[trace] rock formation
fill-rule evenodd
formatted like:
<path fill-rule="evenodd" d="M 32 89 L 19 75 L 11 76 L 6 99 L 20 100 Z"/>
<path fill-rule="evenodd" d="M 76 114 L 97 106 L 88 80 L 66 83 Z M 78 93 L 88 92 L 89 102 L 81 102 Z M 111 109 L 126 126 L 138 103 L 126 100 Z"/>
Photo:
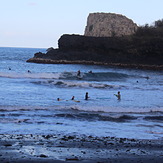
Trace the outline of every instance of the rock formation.
<path fill-rule="evenodd" d="M 110 37 L 117 36 L 119 37 L 122 36 L 134 34 L 137 29 L 138 28 L 136 24 L 130 19 L 122 15 L 110 13 L 90 13 L 87 20 L 87 25 L 85 29 L 85 36 L 105 37 Z"/>
<path fill-rule="evenodd" d="M 135 65 L 132 67 L 138 67 L 138 64 L 159 65 L 163 65 L 163 57 L 162 53 L 163 49 L 163 38 L 152 38 L 154 37 L 149 38 L 149 35 L 147 38 L 141 37 L 132 36 L 128 37 L 94 37 L 75 35 L 62 35 L 58 42 L 60 48 L 56 49 L 50 48 L 46 54 L 40 52 L 35 54 L 33 58 L 28 60 L 28 62 L 45 63 L 60 63 L 65 64 L 63 63 L 71 64 L 69 63 L 84 64 L 95 64 L 106 65 L 106 64 L 110 65 L 119 63 L 124 64 L 129 64 L 132 68 L 131 64 Z M 160 67 L 156 66 L 156 69 L 163 69 L 163 66 Z"/>
<path fill-rule="evenodd" d="M 87 26 L 85 32 L 85 36 L 77 35 L 68 35 L 66 34 L 62 35 L 58 41 L 58 49 L 49 48 L 45 54 L 40 52 L 35 54 L 33 58 L 29 59 L 27 62 L 43 63 L 58 64 L 89 64 L 110 65 L 114 65 L 124 67 L 134 67 L 138 68 L 147 69 L 163 70 L 163 28 L 161 27 L 150 28 L 144 27 L 137 27 L 137 25 L 133 23 L 133 21 L 121 15 L 113 14 L 96 13 L 94 14 L 89 14 Z"/>

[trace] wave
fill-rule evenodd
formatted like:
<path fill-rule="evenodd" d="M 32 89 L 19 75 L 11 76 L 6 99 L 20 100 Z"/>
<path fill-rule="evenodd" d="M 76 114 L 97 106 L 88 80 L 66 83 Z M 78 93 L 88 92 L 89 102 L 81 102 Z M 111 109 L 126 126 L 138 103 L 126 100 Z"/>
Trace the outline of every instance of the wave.
<path fill-rule="evenodd" d="M 81 73 L 81 75 L 79 76 L 76 75 L 76 73 L 64 73 L 63 76 L 66 76 L 67 79 L 76 79 L 80 80 L 93 81 L 108 81 L 123 80 L 129 77 L 127 74 L 110 72 L 97 72 L 93 73 Z"/>
<path fill-rule="evenodd" d="M 10 72 L 6 73 L 8 72 L 0 72 L 0 77 L 11 78 L 22 78 L 37 79 L 59 79 L 60 75 L 60 73 L 27 73 L 29 72 L 24 73 Z"/>
<path fill-rule="evenodd" d="M 162 121 L 163 123 L 163 116 L 147 116 L 143 119 L 147 120 L 158 121 Z"/>
<path fill-rule="evenodd" d="M 69 81 L 56 80 L 58 81 L 54 80 L 48 80 L 44 81 L 35 81 L 31 83 L 42 85 L 46 85 L 50 86 L 48 85 L 65 88 L 71 87 L 84 88 L 92 88 L 107 89 L 107 88 L 112 89 L 117 89 L 126 88 L 126 86 L 120 85 L 111 85 L 103 83 L 95 83 L 85 82 L 87 81 L 83 82 Z"/>
<path fill-rule="evenodd" d="M 105 121 L 120 122 L 126 122 L 128 121 L 137 119 L 138 118 L 133 116 L 127 115 L 123 115 L 115 117 L 113 116 L 106 116 L 98 114 L 83 113 L 73 114 L 67 113 L 63 113 L 61 114 L 56 114 L 55 117 L 59 117 L 73 119 L 83 120 L 90 121 Z"/>
<path fill-rule="evenodd" d="M 36 112 L 41 111 L 47 111 L 45 112 L 51 111 L 55 111 L 68 112 L 66 111 L 75 112 L 90 112 L 95 113 L 95 112 L 99 114 L 99 113 L 103 113 L 128 114 L 140 114 L 146 116 L 146 120 L 154 119 L 158 119 L 162 120 L 163 116 L 163 109 L 162 107 L 150 108 L 142 108 L 134 107 L 136 108 L 125 107 L 121 107 L 103 106 L 99 106 L 95 105 L 87 106 L 84 104 L 74 102 L 71 100 L 69 101 L 65 101 L 62 103 L 58 102 L 58 103 L 52 106 L 0 106 L 0 108 L 1 116 L 5 116 L 5 114 L 9 112 L 22 111 L 21 113 L 24 111 L 32 111 L 36 113 Z M 17 113 L 12 113 L 14 117 Z M 148 113 L 151 116 L 147 116 Z M 19 112 L 18 114 L 20 114 Z"/>
<path fill-rule="evenodd" d="M 128 78 L 128 75 L 122 73 L 104 72 L 86 73 L 81 73 L 80 77 L 79 75 L 78 77 L 76 72 L 48 72 L 34 73 L 26 72 L 22 73 L 14 72 L 0 72 L 0 77 L 11 78 L 22 78 L 39 79 L 59 79 L 74 80 L 78 80 L 95 81 L 107 81 L 118 80 L 122 80 Z"/>
<path fill-rule="evenodd" d="M 95 113 L 88 111 L 80 111 L 68 110 L 62 111 L 64 110 L 58 112 L 58 111 L 52 113 L 51 115 L 51 112 L 46 112 L 46 114 L 41 111 L 42 112 L 34 112 L 34 114 L 29 113 L 29 115 L 26 111 L 25 114 L 21 113 L 16 113 L 8 112 L 0 114 L 0 122 L 4 122 L 3 123 L 11 121 L 21 123 L 19 122 L 31 123 L 39 121 L 39 123 L 45 123 L 47 118 L 53 119 L 60 118 L 75 120 L 84 121 L 101 121 L 120 122 L 128 122 L 141 119 L 141 121 L 144 120 L 148 120 L 156 122 L 162 122 L 163 118 L 163 116 L 161 115 L 156 116 L 156 115 L 142 114 L 123 113 L 107 113 L 95 112 Z M 162 127 L 162 125 L 158 124 L 154 124 L 158 127 Z M 146 124 L 146 126 L 149 126 L 150 128 L 150 124 Z M 140 125 L 144 125 L 145 124 L 138 124 Z M 22 117 L 26 116 L 25 117 L 25 118 Z M 5 120 L 4 118 L 5 116 Z M 41 122 L 40 121 L 41 118 Z"/>
<path fill-rule="evenodd" d="M 139 114 L 148 114 L 148 113 L 152 115 L 153 114 L 154 114 L 158 113 L 162 115 L 163 113 L 163 109 L 162 107 L 150 108 L 146 107 L 148 108 L 134 107 L 125 107 L 103 106 L 91 105 L 93 106 L 88 106 L 82 105 L 84 106 L 78 105 L 73 105 L 75 106 L 71 106 L 72 111 L 73 110 L 80 111 L 85 111 L 96 112 L 101 113 L 99 112 L 106 113 L 116 113 L 116 114 L 120 113 Z"/>

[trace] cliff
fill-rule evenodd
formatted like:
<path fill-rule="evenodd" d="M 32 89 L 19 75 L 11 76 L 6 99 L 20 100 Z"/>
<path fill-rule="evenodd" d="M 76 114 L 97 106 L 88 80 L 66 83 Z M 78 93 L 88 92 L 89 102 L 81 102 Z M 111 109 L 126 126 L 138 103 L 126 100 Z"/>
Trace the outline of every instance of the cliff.
<path fill-rule="evenodd" d="M 62 35 L 58 41 L 58 49 L 49 48 L 46 54 L 40 52 L 35 54 L 33 58 L 30 59 L 26 62 L 45 63 L 60 63 L 69 64 L 73 63 L 80 64 L 91 64 L 110 65 L 114 65 L 124 67 L 131 67 L 147 69 L 163 70 L 163 20 L 161 26 L 151 27 L 138 27 L 134 34 L 130 35 L 127 34 L 122 37 L 115 36 L 109 37 L 98 37 L 75 35 L 67 35 L 69 34 Z M 133 23 L 133 30 L 135 27 Z M 88 26 L 85 30 L 87 31 Z M 118 33 L 118 27 L 117 30 Z"/>
<path fill-rule="evenodd" d="M 155 69 L 152 67 L 156 67 L 156 69 L 163 69 L 163 52 L 162 54 L 163 48 L 163 38 L 146 38 L 134 36 L 130 37 L 123 37 L 118 38 L 112 37 L 89 37 L 77 35 L 62 35 L 58 42 L 59 46 L 58 50 L 52 48 L 48 50 L 46 54 L 40 53 L 35 54 L 34 58 L 28 60 L 27 62 L 44 63 L 69 63 L 67 64 L 74 63 L 90 64 L 111 65 L 117 65 L 127 67 L 137 67 L 149 69 Z M 149 65 L 144 67 L 143 65 Z"/>
<path fill-rule="evenodd" d="M 117 36 L 119 37 L 127 35 L 131 35 L 135 33 L 138 27 L 137 26 L 132 20 L 124 16 L 119 14 L 109 13 L 90 13 L 87 19 L 87 25 L 85 29 L 85 36 L 103 37 L 108 37 Z"/>

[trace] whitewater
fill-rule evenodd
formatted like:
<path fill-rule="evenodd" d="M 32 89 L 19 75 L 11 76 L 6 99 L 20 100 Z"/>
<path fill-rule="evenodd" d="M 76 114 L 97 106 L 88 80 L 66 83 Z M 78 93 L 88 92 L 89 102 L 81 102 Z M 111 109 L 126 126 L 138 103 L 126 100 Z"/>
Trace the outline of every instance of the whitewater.
<path fill-rule="evenodd" d="M 26 48 L 14 48 L 0 47 L 0 104 L 0 134 L 62 134 L 67 135 L 71 134 L 78 135 L 107 136 L 144 139 L 163 139 L 163 75 L 162 71 L 158 71 L 131 69 L 123 69 L 106 66 L 67 64 L 45 64 L 27 63 L 26 60 L 32 57 L 37 52 L 46 52 L 46 49 Z M 115 95 L 119 90 L 121 93 L 121 100 L 117 100 Z M 89 100 L 84 100 L 87 91 L 89 95 Z M 79 69 L 81 73 L 80 79 L 77 75 Z M 75 100 L 71 100 L 72 96 L 75 96 Z M 57 102 L 57 98 L 62 99 Z"/>

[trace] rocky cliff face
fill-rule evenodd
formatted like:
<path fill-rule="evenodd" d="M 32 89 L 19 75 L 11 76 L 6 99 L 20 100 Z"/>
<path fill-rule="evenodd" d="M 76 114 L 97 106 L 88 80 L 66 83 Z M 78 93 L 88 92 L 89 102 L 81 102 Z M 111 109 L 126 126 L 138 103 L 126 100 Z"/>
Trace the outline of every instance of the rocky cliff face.
<path fill-rule="evenodd" d="M 50 63 L 73 64 L 89 64 L 112 65 L 117 65 L 123 67 L 133 67 L 146 69 L 159 70 L 163 70 L 163 27 L 153 28 L 141 27 L 138 28 L 136 24 L 133 23 L 133 21 L 121 15 L 113 14 L 95 13 L 95 14 L 89 14 L 87 26 L 85 32 L 85 36 L 77 35 L 62 35 L 58 41 L 58 49 L 49 48 L 45 54 L 40 52 L 35 54 L 33 58 L 30 59 L 26 62 L 45 63 Z M 122 37 L 116 37 L 118 36 L 124 36 Z"/>
<path fill-rule="evenodd" d="M 149 38 L 149 35 L 147 38 L 132 36 L 128 37 L 94 37 L 75 35 L 62 35 L 60 39 L 58 40 L 59 48 L 57 49 L 53 49 L 48 50 L 46 54 L 38 53 L 36 53 L 34 58 L 39 58 L 57 60 L 57 61 L 61 60 L 72 61 L 89 61 L 107 63 L 120 63 L 131 64 L 129 63 L 136 64 L 153 64 L 162 65 L 163 59 L 162 50 L 163 52 L 163 38 Z"/>
<path fill-rule="evenodd" d="M 117 66 L 133 68 L 133 67 L 145 69 L 159 70 L 163 70 L 163 57 L 162 53 L 163 49 L 163 38 L 143 37 L 138 37 L 134 35 L 125 37 L 94 37 L 75 35 L 62 35 L 58 42 L 60 48 L 56 49 L 52 48 L 48 49 L 46 54 L 42 53 L 36 53 L 33 58 L 30 59 L 26 62 L 44 63 L 57 64 L 61 63 L 62 64 L 84 64 L 115 65 Z M 144 66 L 144 64 L 148 66 Z"/>
<path fill-rule="evenodd" d="M 110 13 L 90 13 L 87 19 L 87 25 L 85 29 L 85 36 L 103 37 L 109 37 L 118 36 L 118 37 L 126 35 L 130 35 L 134 33 L 137 29 L 138 28 L 136 24 L 130 19 L 122 15 Z"/>

